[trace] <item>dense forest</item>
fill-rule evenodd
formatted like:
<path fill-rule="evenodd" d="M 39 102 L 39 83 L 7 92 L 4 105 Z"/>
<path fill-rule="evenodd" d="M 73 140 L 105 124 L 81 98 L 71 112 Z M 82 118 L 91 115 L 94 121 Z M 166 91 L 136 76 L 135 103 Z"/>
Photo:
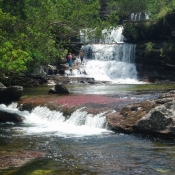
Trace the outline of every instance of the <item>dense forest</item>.
<path fill-rule="evenodd" d="M 102 0 L 31 0 L 0 0 L 0 73 L 0 77 L 15 74 L 17 75 L 29 73 L 33 71 L 33 69 L 39 65 L 46 65 L 65 56 L 68 50 L 65 45 L 76 39 L 79 40 L 79 32 L 82 31 L 89 37 L 102 37 L 101 33 L 102 29 L 114 27 L 123 24 L 123 21 L 128 20 L 132 13 L 146 13 L 149 17 L 149 23 L 142 24 L 144 30 L 149 28 L 153 22 L 157 23 L 166 17 L 166 16 L 174 13 L 175 5 L 175 0 L 108 0 L 110 1 Z M 134 32 L 134 27 L 129 24 L 124 32 L 126 36 L 132 36 Z M 169 49 L 174 49 L 174 45 L 170 45 Z M 149 42 L 148 49 L 152 46 Z M 171 44 L 171 37 L 169 40 Z"/>

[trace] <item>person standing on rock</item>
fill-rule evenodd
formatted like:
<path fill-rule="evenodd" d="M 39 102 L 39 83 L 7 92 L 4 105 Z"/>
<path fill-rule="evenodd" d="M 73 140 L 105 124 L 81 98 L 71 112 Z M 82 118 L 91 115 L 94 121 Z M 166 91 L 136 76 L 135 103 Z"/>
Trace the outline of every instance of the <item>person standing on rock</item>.
<path fill-rule="evenodd" d="M 72 55 L 70 51 L 67 56 L 67 61 L 69 65 L 69 67 L 72 67 Z"/>
<path fill-rule="evenodd" d="M 81 50 L 79 54 L 80 55 L 81 63 L 82 65 L 83 62 L 84 54 Z"/>

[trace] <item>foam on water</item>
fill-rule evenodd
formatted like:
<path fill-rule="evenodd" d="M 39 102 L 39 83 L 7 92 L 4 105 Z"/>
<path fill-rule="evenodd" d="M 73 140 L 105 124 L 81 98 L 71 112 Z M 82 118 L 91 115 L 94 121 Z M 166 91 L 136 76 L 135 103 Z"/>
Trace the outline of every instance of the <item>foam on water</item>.
<path fill-rule="evenodd" d="M 0 105 L 0 109 L 11 113 L 14 113 L 22 115 L 25 119 L 23 122 L 23 125 L 22 130 L 25 132 L 23 133 L 28 135 L 37 134 L 47 134 L 45 135 L 52 134 L 57 135 L 65 137 L 74 136 L 98 135 L 104 133 L 111 132 L 107 130 L 107 123 L 105 113 L 103 113 L 96 115 L 89 114 L 85 111 L 83 111 L 83 108 L 77 110 L 70 115 L 65 117 L 62 112 L 53 110 L 54 111 L 52 111 L 46 107 L 39 107 L 39 106 L 33 109 L 30 113 L 27 111 L 19 111 L 15 102 L 11 105 L 7 106 L 3 104 Z"/>
<path fill-rule="evenodd" d="M 134 64 L 130 63 L 130 64 L 123 62 L 110 61 L 106 62 L 107 61 L 92 60 L 91 61 L 87 61 L 85 69 L 87 74 L 91 77 L 93 77 L 97 80 L 104 81 L 111 81 L 115 83 L 126 83 L 130 84 L 134 83 L 138 83 L 137 78 L 137 72 Z"/>

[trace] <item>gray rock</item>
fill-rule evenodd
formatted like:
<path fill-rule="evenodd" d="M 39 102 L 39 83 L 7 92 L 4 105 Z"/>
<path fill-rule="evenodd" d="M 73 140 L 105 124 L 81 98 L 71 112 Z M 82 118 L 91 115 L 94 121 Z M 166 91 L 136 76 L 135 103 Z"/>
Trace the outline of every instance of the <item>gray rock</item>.
<path fill-rule="evenodd" d="M 175 137 L 175 91 L 170 91 L 170 92 L 162 94 L 160 97 L 154 100 L 150 101 L 148 100 L 133 104 L 128 105 L 124 107 L 121 111 L 117 113 L 117 112 L 107 116 L 109 126 L 114 130 L 118 131 L 118 130 L 126 132 L 130 132 L 141 133 L 141 132 L 148 133 L 152 133 L 165 136 L 168 137 Z"/>
<path fill-rule="evenodd" d="M 58 84 L 56 85 L 48 91 L 50 92 L 48 93 L 57 94 L 69 94 L 69 92 L 67 88 L 62 84 Z"/>
<path fill-rule="evenodd" d="M 156 107 L 153 109 L 146 115 L 141 119 L 138 122 L 135 126 L 138 129 L 144 131 L 154 132 L 165 133 L 172 133 L 172 126 L 175 126 L 175 115 L 174 111 L 175 107 L 175 103 L 174 102 L 170 102 L 163 105 Z M 175 132 L 174 133 L 175 135 Z"/>

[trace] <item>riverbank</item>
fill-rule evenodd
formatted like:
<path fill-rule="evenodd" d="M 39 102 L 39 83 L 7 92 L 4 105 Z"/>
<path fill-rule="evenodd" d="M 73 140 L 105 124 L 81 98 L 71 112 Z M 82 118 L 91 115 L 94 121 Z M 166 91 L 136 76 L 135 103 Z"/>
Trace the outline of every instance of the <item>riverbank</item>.
<path fill-rule="evenodd" d="M 175 83 L 174 79 L 170 79 L 165 77 L 163 78 L 155 75 L 156 69 L 154 72 L 152 71 L 149 72 L 149 76 L 140 76 L 140 71 L 142 71 L 139 66 L 139 64 L 135 64 L 138 72 L 138 79 L 132 80 L 128 78 L 124 78 L 127 80 L 123 80 L 119 78 L 117 81 L 113 81 L 108 78 L 108 80 L 96 80 L 92 75 L 87 75 L 84 63 L 83 65 L 79 63 L 79 60 L 74 60 L 74 62 L 71 68 L 67 65 L 67 63 L 56 66 L 54 72 L 50 71 L 50 74 L 44 73 L 44 76 L 41 72 L 41 74 L 32 75 L 28 76 L 16 76 L 1 78 L 0 81 L 6 86 L 12 86 L 17 85 L 25 87 L 49 86 L 62 83 L 63 84 L 112 84 L 110 83 L 119 84 L 139 84 L 143 83 L 150 84 L 163 84 L 161 85 L 168 84 L 175 84 Z M 97 72 L 101 78 L 102 79 L 106 76 L 105 71 L 105 69 L 101 74 L 101 72 Z M 103 68 L 99 67 L 99 71 Z M 115 76 L 110 74 L 109 74 L 109 76 Z M 94 70 L 95 73 L 98 70 Z M 117 74 L 116 72 L 116 76 L 120 76 Z M 115 65 L 118 66 L 123 66 L 121 65 Z M 112 62 L 109 64 L 113 64 Z"/>

